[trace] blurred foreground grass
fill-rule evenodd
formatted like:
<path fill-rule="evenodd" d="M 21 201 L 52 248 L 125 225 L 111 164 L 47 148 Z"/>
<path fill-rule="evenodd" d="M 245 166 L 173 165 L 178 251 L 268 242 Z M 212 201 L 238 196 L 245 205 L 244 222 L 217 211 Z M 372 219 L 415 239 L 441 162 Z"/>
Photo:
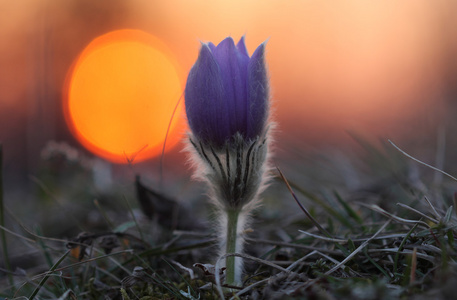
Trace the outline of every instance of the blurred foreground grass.
<path fill-rule="evenodd" d="M 412 160 L 386 142 L 376 145 L 354 136 L 365 151 L 364 156 L 355 158 L 342 153 L 324 152 L 302 161 L 292 161 L 279 165 L 285 178 L 276 170 L 273 185 L 263 194 L 264 204 L 253 217 L 252 230 L 246 233 L 247 245 L 244 285 L 222 296 L 226 298 L 239 299 L 453 299 L 457 282 L 456 253 L 456 181 Z M 44 161 L 42 173 L 33 178 L 37 186 L 37 204 L 22 208 L 33 213 L 33 220 L 22 219 L 21 205 L 10 208 L 1 202 L 1 238 L 3 246 L 0 270 L 0 298 L 19 299 L 220 299 L 216 273 L 220 272 L 213 254 L 217 247 L 211 223 L 205 220 L 212 215 L 201 189 L 183 188 L 188 184 L 179 180 L 170 188 L 160 190 L 142 182 L 141 177 L 125 191 L 114 187 L 108 191 L 98 192 L 86 162 L 82 159 L 70 160 L 64 151 L 58 151 Z M 177 198 L 176 189 L 184 190 Z"/>

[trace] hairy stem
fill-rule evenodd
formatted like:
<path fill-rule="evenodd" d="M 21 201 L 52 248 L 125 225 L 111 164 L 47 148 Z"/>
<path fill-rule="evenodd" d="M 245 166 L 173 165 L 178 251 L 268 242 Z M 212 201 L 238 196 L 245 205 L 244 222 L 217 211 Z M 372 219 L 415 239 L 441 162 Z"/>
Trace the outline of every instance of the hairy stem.
<path fill-rule="evenodd" d="M 226 211 L 227 215 L 227 227 L 226 246 L 225 253 L 237 253 L 238 237 L 238 232 L 239 210 L 234 209 L 230 209 Z M 236 256 L 231 256 L 226 258 L 226 284 L 231 285 L 238 285 L 239 283 L 241 271 L 241 264 L 236 264 Z"/>

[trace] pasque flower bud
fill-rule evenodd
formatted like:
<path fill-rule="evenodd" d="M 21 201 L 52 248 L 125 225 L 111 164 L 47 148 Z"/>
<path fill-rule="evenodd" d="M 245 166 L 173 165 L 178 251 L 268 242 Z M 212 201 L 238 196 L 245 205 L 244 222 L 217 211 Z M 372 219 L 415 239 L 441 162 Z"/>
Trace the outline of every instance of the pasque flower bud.
<path fill-rule="evenodd" d="M 220 149 L 238 133 L 247 141 L 252 140 L 261 135 L 265 129 L 269 106 L 269 96 L 268 81 L 265 63 L 265 44 L 261 44 L 255 51 L 253 55 L 249 57 L 243 37 L 236 46 L 232 38 L 228 37 L 217 46 L 210 43 L 202 45 L 198 59 L 188 76 L 185 92 L 185 100 L 187 117 L 191 129 L 196 138 L 216 148 Z"/>
<path fill-rule="evenodd" d="M 212 43 L 202 44 L 198 59 L 189 73 L 185 90 L 186 113 L 190 129 L 188 149 L 196 170 L 195 175 L 208 183 L 210 190 L 209 197 L 219 210 L 219 214 L 222 254 L 242 251 L 242 234 L 250 213 L 258 203 L 258 196 L 265 187 L 268 180 L 267 173 L 270 141 L 269 132 L 271 125 L 269 121 L 269 88 L 267 70 L 265 62 L 265 42 L 258 47 L 250 58 L 242 36 L 236 47 L 232 38 L 228 37 L 216 46 Z M 240 258 L 228 257 L 226 263 L 227 270 L 226 283 L 235 284 L 240 282 L 242 262 Z"/>

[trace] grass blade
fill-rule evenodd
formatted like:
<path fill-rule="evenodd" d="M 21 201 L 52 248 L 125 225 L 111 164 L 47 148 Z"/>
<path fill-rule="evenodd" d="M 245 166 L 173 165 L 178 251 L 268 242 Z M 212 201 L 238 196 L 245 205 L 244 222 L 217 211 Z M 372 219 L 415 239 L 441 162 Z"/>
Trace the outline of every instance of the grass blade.
<path fill-rule="evenodd" d="M 38 293 L 39 291 L 49 278 L 53 271 L 55 271 L 57 268 L 62 262 L 70 252 L 70 250 L 67 250 L 64 254 L 64 255 L 60 257 L 60 258 L 51 268 L 40 282 L 29 298 L 31 300 L 33 300 Z"/>
<path fill-rule="evenodd" d="M 400 253 L 403 249 L 404 246 L 406 242 L 410 236 L 418 226 L 418 223 L 416 223 L 406 235 L 402 241 L 395 256 L 394 260 L 394 264 L 393 271 L 394 276 L 396 276 L 398 264 L 398 261 Z"/>
<path fill-rule="evenodd" d="M 364 228 L 363 224 L 363 220 L 361 218 L 342 198 L 335 190 L 334 194 L 339 203 L 341 204 L 348 215 L 353 219 L 360 225 L 362 225 L 362 228 Z"/>
<path fill-rule="evenodd" d="M 424 162 L 423 162 L 407 153 L 400 148 L 396 145 L 390 140 L 388 140 L 392 145 L 394 147 L 400 152 L 407 157 L 417 162 L 434 170 L 454 180 L 455 181 L 457 181 L 457 178 L 444 171 L 439 169 Z"/>

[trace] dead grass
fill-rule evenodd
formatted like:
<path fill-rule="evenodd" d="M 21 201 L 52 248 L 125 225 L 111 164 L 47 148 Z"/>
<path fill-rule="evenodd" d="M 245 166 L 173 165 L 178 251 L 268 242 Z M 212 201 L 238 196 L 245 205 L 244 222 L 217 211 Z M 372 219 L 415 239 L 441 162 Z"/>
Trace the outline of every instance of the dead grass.
<path fill-rule="evenodd" d="M 54 179 L 46 172 L 35 180 L 40 183 L 38 197 L 47 211 L 43 212 L 47 222 L 31 225 L 18 217 L 20 206 L 11 209 L 2 203 L 2 241 L 6 246 L 0 271 L 0 297 L 13 299 L 229 299 L 450 299 L 457 281 L 456 249 L 455 178 L 435 167 L 427 166 L 394 145 L 386 143 L 379 148 L 359 138 L 366 151 L 363 163 L 360 158 L 348 167 L 348 158 L 341 167 L 336 160 L 319 157 L 331 166 L 324 171 L 294 161 L 277 171 L 275 185 L 264 194 L 265 205 L 256 212 L 251 231 L 246 232 L 247 253 L 234 255 L 243 257 L 246 263 L 243 287 L 226 289 L 222 284 L 224 274 L 212 253 L 216 247 L 210 223 L 204 220 L 211 213 L 194 190 L 184 202 L 173 199 L 171 190 L 158 192 L 137 180 L 136 194 L 128 195 L 115 192 L 105 195 L 61 188 L 57 197 L 49 186 Z M 85 169 L 66 164 L 60 172 L 73 171 L 68 180 L 86 180 Z M 76 195 L 84 195 L 85 202 L 76 209 L 70 201 L 49 201 L 51 197 L 70 198 Z M 290 166 L 297 166 L 299 170 L 288 179 Z M 98 220 L 89 222 L 88 215 L 98 215 Z M 348 184 L 349 180 L 356 179 L 358 184 Z M 352 178 L 345 178 L 350 170 Z M 318 186 L 313 179 L 320 178 Z"/>

